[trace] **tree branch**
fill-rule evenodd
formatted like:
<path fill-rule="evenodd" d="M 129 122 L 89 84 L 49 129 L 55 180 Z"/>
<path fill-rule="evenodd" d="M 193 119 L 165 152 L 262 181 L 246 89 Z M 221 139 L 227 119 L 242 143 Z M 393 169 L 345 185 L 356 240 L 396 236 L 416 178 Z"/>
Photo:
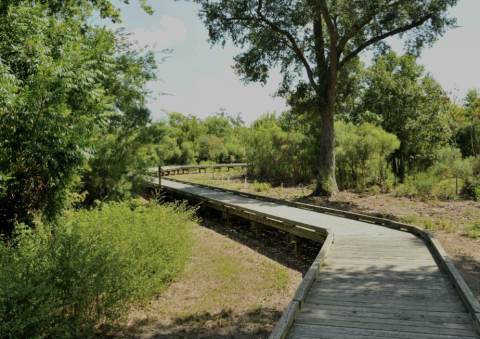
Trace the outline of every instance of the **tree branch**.
<path fill-rule="evenodd" d="M 320 70 L 326 68 L 325 45 L 323 34 L 322 20 L 321 15 L 319 19 L 315 18 L 313 23 L 314 31 L 314 36 L 315 48 L 317 52 L 316 55 L 317 66 Z"/>
<path fill-rule="evenodd" d="M 361 45 L 347 56 L 343 58 L 339 65 L 339 69 L 343 67 L 347 62 L 356 56 L 362 51 L 371 45 L 377 42 L 394 35 L 405 32 L 413 28 L 419 27 L 432 17 L 431 15 L 428 15 L 417 21 L 413 22 L 408 25 L 403 26 L 391 31 L 372 38 Z"/>
<path fill-rule="evenodd" d="M 325 53 L 325 43 L 323 29 L 322 15 L 322 11 L 318 9 L 318 3 L 314 0 L 309 0 L 307 1 L 311 9 L 314 18 L 313 21 L 314 49 L 316 52 L 315 54 L 317 66 L 317 70 L 319 73 L 321 69 L 325 69 L 327 67 L 327 63 Z M 320 74 L 318 74 L 319 80 L 320 82 Z"/>
<path fill-rule="evenodd" d="M 322 14 L 322 15 L 326 23 L 330 38 L 331 42 L 331 45 L 334 47 L 336 45 L 337 39 L 337 34 L 335 28 L 334 22 L 333 22 L 331 17 L 327 6 L 325 0 L 320 1 L 320 6 Z"/>
<path fill-rule="evenodd" d="M 357 34 L 362 29 L 367 25 L 381 12 L 387 8 L 393 8 L 405 1 L 403 0 L 398 0 L 398 1 L 391 3 L 381 7 L 371 15 L 367 17 L 363 20 L 353 25 L 351 32 L 340 39 L 340 41 L 337 47 L 337 52 L 339 55 L 342 53 L 345 46 L 349 40 Z"/>
<path fill-rule="evenodd" d="M 287 31 L 279 27 L 269 20 L 263 15 L 261 11 L 263 6 L 263 0 L 259 0 L 259 4 L 256 11 L 261 21 L 268 25 L 272 30 L 286 37 L 289 42 L 290 40 L 291 47 L 306 69 L 307 75 L 311 84 L 315 91 L 318 91 L 319 87 L 314 78 L 313 72 L 307 60 L 303 54 L 297 43 L 292 35 Z"/>

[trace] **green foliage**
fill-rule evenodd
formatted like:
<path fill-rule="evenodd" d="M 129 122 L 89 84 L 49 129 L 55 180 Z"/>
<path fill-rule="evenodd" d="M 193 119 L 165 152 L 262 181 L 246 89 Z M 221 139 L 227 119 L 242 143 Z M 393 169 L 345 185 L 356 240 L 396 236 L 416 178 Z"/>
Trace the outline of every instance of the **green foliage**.
<path fill-rule="evenodd" d="M 466 178 L 472 175 L 472 168 L 469 159 L 462 159 L 461 150 L 448 146 L 441 149 L 437 152 L 436 159 L 433 169 L 434 173 L 438 176 L 442 178 Z"/>
<path fill-rule="evenodd" d="M 436 181 L 434 189 L 433 187 L 432 193 L 437 197 L 445 200 L 452 199 L 456 198 L 458 195 L 456 191 L 456 180 L 454 179 L 446 179 L 442 180 L 440 179 L 434 178 L 432 179 Z"/>
<path fill-rule="evenodd" d="M 261 177 L 273 182 L 288 182 L 297 183 L 311 180 L 313 164 L 315 156 L 311 153 L 312 147 L 305 135 L 300 132 L 291 130 L 285 131 L 280 125 L 279 119 L 273 114 L 266 114 L 256 120 L 252 125 L 250 131 L 250 137 L 248 142 L 247 161 L 250 165 L 249 169 L 252 175 Z"/>
<path fill-rule="evenodd" d="M 159 293 L 184 267 L 189 257 L 194 210 L 188 210 L 182 205 L 157 205 L 153 202 L 148 206 L 139 206 L 138 202 L 133 201 L 117 204 L 104 204 L 90 211 L 67 212 L 54 228 L 40 222 L 34 230 L 21 225 L 17 226 L 15 236 L 9 244 L 0 243 L 0 338 L 89 338 L 99 331 L 105 334 L 123 318 L 123 314 L 133 303 L 146 301 Z"/>
<path fill-rule="evenodd" d="M 209 29 L 210 41 L 214 44 L 224 44 L 230 39 L 236 44 L 249 47 L 235 57 L 235 70 L 247 81 L 267 82 L 269 68 L 280 66 L 285 78 L 280 90 L 287 90 L 295 79 L 301 76 L 303 71 L 307 70 L 310 85 L 316 90 L 318 78 L 326 77 L 325 72 L 330 69 L 333 56 L 338 56 L 339 64 L 333 66 L 341 68 L 366 48 L 373 46 L 384 50 L 387 43 L 373 44 L 390 36 L 408 31 L 406 46 L 413 51 L 419 51 L 424 45 L 433 43 L 438 35 L 442 35 L 446 29 L 454 26 L 456 20 L 446 17 L 447 8 L 456 4 L 457 0 L 441 1 L 434 1 L 428 6 L 417 0 L 410 0 L 386 7 L 384 0 L 370 1 L 367 7 L 363 2 L 339 1 L 328 1 L 313 3 L 307 1 L 279 2 L 211 2 L 207 0 L 195 0 L 202 8 L 199 15 Z"/>
<path fill-rule="evenodd" d="M 271 185 L 267 183 L 260 183 L 255 180 L 253 186 L 255 191 L 257 192 L 268 191 L 272 189 Z"/>
<path fill-rule="evenodd" d="M 2 14 L 0 22 L 0 79 L 2 86 L 0 93 L 0 168 L 2 193 L 0 199 L 0 229 L 8 233 L 12 229 L 14 221 L 30 223 L 34 213 L 41 211 L 47 219 L 53 219 L 66 199 L 66 192 L 78 167 L 82 165 L 91 146 L 91 138 L 110 110 L 111 101 L 101 84 L 103 78 L 113 66 L 112 48 L 113 38 L 111 32 L 101 29 L 93 29 L 85 36 L 79 24 L 68 19 L 60 20 L 49 14 L 47 8 L 38 4 L 9 6 L 7 12 Z"/>
<path fill-rule="evenodd" d="M 465 234 L 466 236 L 475 240 L 478 240 L 476 239 L 480 238 L 480 221 L 476 221 L 470 224 L 466 225 L 465 226 Z"/>
<path fill-rule="evenodd" d="M 476 178 L 468 178 L 465 182 L 464 187 L 463 185 L 462 191 L 465 195 L 472 198 L 477 201 L 480 201 L 480 181 Z"/>
<path fill-rule="evenodd" d="M 403 183 L 399 184 L 395 187 L 395 191 L 397 196 L 403 196 L 403 195 L 407 196 L 414 195 L 416 192 L 415 184 L 415 180 L 413 176 L 409 176 L 407 177 L 406 177 Z"/>
<path fill-rule="evenodd" d="M 398 57 L 395 52 L 389 51 L 388 53 L 375 59 L 374 63 L 365 73 L 365 90 L 361 98 L 360 109 L 354 110 L 348 118 L 356 122 L 370 122 L 397 136 L 400 141 L 400 146 L 390 157 L 394 173 L 402 180 L 406 175 L 425 170 L 433 164 L 435 152 L 447 143 L 449 136 L 441 117 L 443 100 L 446 94 L 436 80 L 429 74 L 424 72 L 424 67 L 416 63 L 415 55 L 407 54 Z"/>
<path fill-rule="evenodd" d="M 431 194 L 436 182 L 434 178 L 431 174 L 423 172 L 417 175 L 414 182 L 414 186 L 416 191 L 419 195 L 423 197 L 427 197 Z"/>
<path fill-rule="evenodd" d="M 386 158 L 392 152 L 399 147 L 399 142 L 396 136 L 388 133 L 373 125 L 368 123 L 358 126 L 349 123 L 337 122 L 335 126 L 336 128 L 336 148 L 337 178 L 342 188 L 356 188 L 362 191 L 369 185 L 377 184 L 382 187 L 385 187 L 385 191 L 389 190 L 391 186 L 389 174 L 390 170 L 387 163 Z"/>
<path fill-rule="evenodd" d="M 92 12 L 97 11 L 102 18 L 109 18 L 114 22 L 121 22 L 120 15 L 120 10 L 114 6 L 110 0 L 63 0 L 61 1 L 42 1 L 41 3 L 45 5 L 53 13 L 61 18 L 74 18 L 84 21 L 93 14 Z M 9 6 L 19 6 L 24 5 L 28 6 L 39 2 L 38 1 L 30 0 L 3 0 L 0 4 L 0 16 L 4 14 Z M 152 8 L 147 4 L 147 0 L 138 0 L 144 11 L 150 14 L 154 14 Z M 128 3 L 128 0 L 120 0 L 125 3 Z"/>

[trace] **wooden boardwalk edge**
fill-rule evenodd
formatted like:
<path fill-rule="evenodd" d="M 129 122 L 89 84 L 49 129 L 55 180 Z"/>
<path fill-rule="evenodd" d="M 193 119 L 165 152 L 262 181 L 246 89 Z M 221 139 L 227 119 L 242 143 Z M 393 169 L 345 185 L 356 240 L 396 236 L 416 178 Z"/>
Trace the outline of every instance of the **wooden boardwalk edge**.
<path fill-rule="evenodd" d="M 372 223 L 384 227 L 390 228 L 415 234 L 424 238 L 426 242 L 432 245 L 435 254 L 451 279 L 460 297 L 467 308 L 476 329 L 480 334 L 480 304 L 458 271 L 448 255 L 434 235 L 427 231 L 416 226 L 405 224 L 382 218 L 370 216 L 302 203 L 293 202 L 254 194 L 235 191 L 207 185 L 200 184 L 164 177 L 164 180 L 168 180 L 180 183 L 256 199 L 313 211 L 330 214 L 339 217 Z M 300 284 L 295 295 L 271 335 L 270 339 L 281 339 L 285 338 L 295 319 L 301 311 L 301 306 L 310 287 L 318 276 L 318 273 L 326 258 L 331 245 L 333 243 L 334 235 L 330 230 L 324 229 L 328 235 L 322 248 L 314 262 Z"/>

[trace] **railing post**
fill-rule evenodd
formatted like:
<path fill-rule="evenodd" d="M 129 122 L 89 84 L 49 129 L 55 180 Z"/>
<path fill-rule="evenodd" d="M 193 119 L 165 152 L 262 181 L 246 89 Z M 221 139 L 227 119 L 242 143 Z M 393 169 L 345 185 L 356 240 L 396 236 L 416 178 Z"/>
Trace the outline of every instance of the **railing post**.
<path fill-rule="evenodd" d="M 159 193 L 161 190 L 161 167 L 159 164 L 158 169 L 158 181 Z"/>

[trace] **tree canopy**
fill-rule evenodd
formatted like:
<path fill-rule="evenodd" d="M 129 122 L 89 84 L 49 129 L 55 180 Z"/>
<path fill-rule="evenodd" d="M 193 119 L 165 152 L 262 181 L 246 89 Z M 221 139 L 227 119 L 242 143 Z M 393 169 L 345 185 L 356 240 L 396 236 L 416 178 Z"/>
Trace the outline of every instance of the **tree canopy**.
<path fill-rule="evenodd" d="M 245 82 L 253 81 L 263 83 L 267 81 L 269 69 L 279 66 L 284 77 L 277 94 L 286 96 L 296 94 L 297 89 L 304 93 L 312 92 L 318 114 L 321 118 L 321 130 L 319 148 L 319 170 L 316 194 L 334 194 L 338 191 L 335 176 L 334 127 L 333 123 L 339 73 L 364 50 L 371 48 L 381 52 L 387 48 L 386 38 L 396 35 L 405 39 L 406 48 L 412 52 L 417 53 L 426 45 L 431 44 L 448 29 L 455 25 L 455 20 L 447 16 L 447 9 L 457 4 L 457 0 L 397 0 L 352 1 L 304 0 L 276 1 L 255 0 L 241 1 L 227 1 L 193 0 L 201 5 L 200 16 L 208 28 L 211 43 L 224 45 L 230 39 L 234 45 L 244 48 L 242 52 L 235 57 L 235 69 Z"/>
<path fill-rule="evenodd" d="M 118 21 L 120 12 L 108 1 L 73 1 L 2 1 L 0 8 L 0 82 L 0 228 L 8 234 L 13 228 L 14 222 L 31 223 L 35 214 L 40 212 L 46 219 L 53 219 L 66 202 L 69 191 L 86 160 L 92 156 L 96 136 L 106 123 L 121 119 L 135 121 L 134 125 L 145 124 L 150 116 L 145 107 L 145 82 L 154 78 L 156 64 L 151 53 L 140 55 L 124 42 L 120 33 L 90 25 L 87 20 L 94 9 L 100 11 L 102 16 Z M 113 95 L 121 93 L 121 97 Z"/>

